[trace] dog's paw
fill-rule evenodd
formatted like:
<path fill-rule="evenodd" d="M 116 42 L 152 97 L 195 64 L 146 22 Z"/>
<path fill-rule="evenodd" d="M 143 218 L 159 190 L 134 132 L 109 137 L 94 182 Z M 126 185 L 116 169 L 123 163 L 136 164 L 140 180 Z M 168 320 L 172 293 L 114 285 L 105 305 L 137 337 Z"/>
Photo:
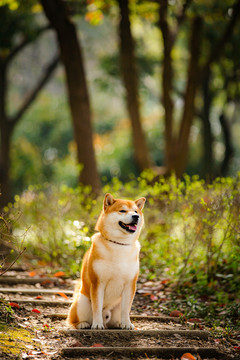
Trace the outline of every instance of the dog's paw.
<path fill-rule="evenodd" d="M 80 322 L 76 327 L 77 329 L 81 329 L 90 328 L 90 324 L 87 322 Z"/>
<path fill-rule="evenodd" d="M 103 323 L 93 323 L 91 327 L 93 329 L 99 330 L 104 329 L 104 327 Z"/>
<path fill-rule="evenodd" d="M 126 322 L 128 323 L 121 323 L 121 328 L 125 330 L 134 330 L 135 327 L 134 326 L 131 322 Z"/>
<path fill-rule="evenodd" d="M 106 328 L 111 329 L 120 329 L 121 327 L 121 326 L 120 322 L 110 321 L 110 322 L 106 324 Z"/>
<path fill-rule="evenodd" d="M 121 328 L 121 323 L 117 321 L 118 322 L 114 322 L 114 328 Z"/>

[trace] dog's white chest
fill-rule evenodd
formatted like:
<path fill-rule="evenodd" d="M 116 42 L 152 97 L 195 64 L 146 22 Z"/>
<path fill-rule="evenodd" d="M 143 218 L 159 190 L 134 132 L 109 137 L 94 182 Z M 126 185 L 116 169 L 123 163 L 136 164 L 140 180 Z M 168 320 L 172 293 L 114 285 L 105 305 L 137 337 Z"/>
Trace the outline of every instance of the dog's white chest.
<path fill-rule="evenodd" d="M 128 281 L 135 277 L 138 270 L 138 264 L 137 255 L 134 260 L 123 255 L 119 254 L 119 256 L 111 259 L 99 259 L 94 261 L 94 270 L 98 275 L 101 281 L 108 281 L 115 278 L 115 281 Z"/>
<path fill-rule="evenodd" d="M 104 289 L 104 307 L 110 307 L 117 303 L 120 300 L 123 290 L 127 283 L 133 282 L 138 272 L 139 264 L 137 257 L 137 250 L 136 254 L 128 256 L 126 251 L 119 250 L 112 258 L 106 258 L 95 260 L 93 266 L 95 271 L 98 275 L 100 281 L 103 285 Z"/>

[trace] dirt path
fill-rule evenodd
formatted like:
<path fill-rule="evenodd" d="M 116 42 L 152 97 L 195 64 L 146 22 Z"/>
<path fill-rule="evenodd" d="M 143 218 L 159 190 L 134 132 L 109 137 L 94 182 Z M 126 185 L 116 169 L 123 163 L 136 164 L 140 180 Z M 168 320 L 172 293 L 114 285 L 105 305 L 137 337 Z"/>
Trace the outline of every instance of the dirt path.
<path fill-rule="evenodd" d="M 74 283 L 71 279 L 65 279 L 58 276 L 50 277 L 29 276 L 29 272 L 11 270 L 0 278 L 0 297 L 4 297 L 11 306 L 15 314 L 15 323 L 0 329 L 0 359 L 53 359 L 60 360 L 77 358 L 82 359 L 129 359 L 133 358 L 140 359 L 181 359 L 184 354 L 191 353 L 194 357 L 188 359 L 219 359 L 224 360 L 237 358 L 236 354 L 222 344 L 217 344 L 208 330 L 202 325 L 191 323 L 178 318 L 159 315 L 158 311 L 150 306 L 151 299 L 143 295 L 141 289 L 137 293 L 133 305 L 131 317 L 136 329 L 132 331 L 122 330 L 68 330 L 66 326 L 66 315 L 71 302 L 71 298 L 73 293 Z"/>

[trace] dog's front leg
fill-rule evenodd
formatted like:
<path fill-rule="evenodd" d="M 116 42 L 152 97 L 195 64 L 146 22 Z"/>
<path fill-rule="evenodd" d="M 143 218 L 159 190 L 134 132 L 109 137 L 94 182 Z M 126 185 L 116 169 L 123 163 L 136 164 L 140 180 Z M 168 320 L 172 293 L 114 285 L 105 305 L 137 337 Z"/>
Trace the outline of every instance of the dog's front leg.
<path fill-rule="evenodd" d="M 104 329 L 103 320 L 103 314 L 102 316 L 103 309 L 104 289 L 104 288 L 103 284 L 99 283 L 101 284 L 97 284 L 91 288 L 91 296 L 92 310 L 93 316 L 92 329 Z"/>
<path fill-rule="evenodd" d="M 131 323 L 130 318 L 130 312 L 132 304 L 132 303 L 136 289 L 136 285 L 131 282 L 128 282 L 125 286 L 122 294 L 121 307 L 121 328 L 124 329 L 132 330 L 134 329 L 134 325 Z"/>

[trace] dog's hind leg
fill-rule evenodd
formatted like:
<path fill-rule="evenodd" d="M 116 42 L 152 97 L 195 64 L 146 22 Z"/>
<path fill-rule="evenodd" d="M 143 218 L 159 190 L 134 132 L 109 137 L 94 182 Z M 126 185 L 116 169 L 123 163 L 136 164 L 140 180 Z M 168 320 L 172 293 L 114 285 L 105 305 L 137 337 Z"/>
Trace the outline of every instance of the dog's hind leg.
<path fill-rule="evenodd" d="M 121 305 L 119 302 L 111 311 L 111 319 L 107 322 L 106 327 L 109 328 L 118 328 L 120 327 L 121 313 Z"/>
<path fill-rule="evenodd" d="M 79 322 L 78 316 L 77 313 L 77 298 L 75 298 L 69 310 L 67 318 L 67 324 L 71 329 L 75 329 Z"/>
<path fill-rule="evenodd" d="M 92 312 L 91 303 L 88 297 L 80 293 L 79 292 L 79 297 L 78 297 L 76 309 L 79 322 L 76 326 L 77 330 L 78 329 L 90 328 L 92 324 Z"/>
<path fill-rule="evenodd" d="M 111 318 L 111 310 L 107 309 L 104 309 L 102 314 L 103 316 L 103 320 L 104 328 L 105 328 L 109 327 L 107 325 Z"/>

